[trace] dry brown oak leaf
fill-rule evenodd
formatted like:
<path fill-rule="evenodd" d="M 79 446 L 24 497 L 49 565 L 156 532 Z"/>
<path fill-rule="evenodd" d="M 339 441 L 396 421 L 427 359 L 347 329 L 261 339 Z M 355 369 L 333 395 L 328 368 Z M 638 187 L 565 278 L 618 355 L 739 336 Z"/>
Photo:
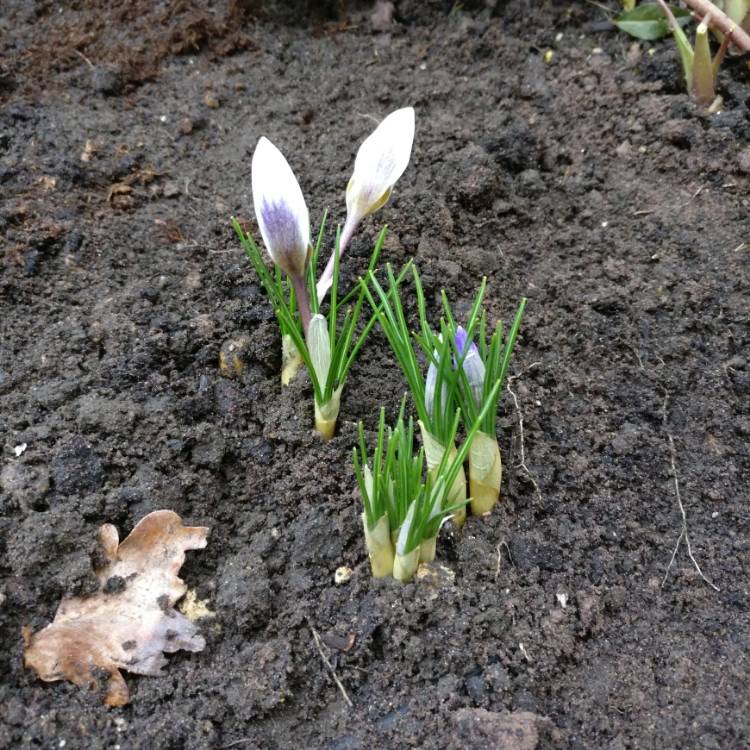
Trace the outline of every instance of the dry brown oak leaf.
<path fill-rule="evenodd" d="M 96 574 L 100 582 L 100 592 L 90 597 L 66 597 L 61 601 L 53 622 L 34 635 L 26 627 L 23 633 L 25 644 L 24 661 L 44 681 L 68 680 L 81 687 L 94 688 L 98 685 L 97 673 L 108 675 L 105 705 L 120 706 L 128 703 L 129 691 L 119 669 L 146 675 L 158 675 L 166 662 L 163 652 L 171 653 L 183 649 L 196 652 L 204 648 L 205 642 L 192 622 L 172 607 L 185 594 L 187 587 L 177 575 L 185 559 L 185 550 L 205 548 L 209 529 L 204 527 L 185 527 L 177 513 L 160 509 L 144 517 L 120 545 L 116 527 L 107 523 L 99 529 L 99 542 L 106 560 Z"/>

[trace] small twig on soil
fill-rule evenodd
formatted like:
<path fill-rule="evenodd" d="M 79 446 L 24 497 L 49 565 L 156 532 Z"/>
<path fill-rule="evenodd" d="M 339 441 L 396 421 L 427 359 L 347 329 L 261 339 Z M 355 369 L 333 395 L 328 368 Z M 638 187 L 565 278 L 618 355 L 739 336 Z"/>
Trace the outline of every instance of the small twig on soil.
<path fill-rule="evenodd" d="M 667 580 L 671 568 L 674 562 L 681 543 L 684 539 L 689 557 L 700 577 L 713 589 L 719 593 L 720 588 L 710 581 L 703 573 L 693 554 L 688 532 L 686 511 L 682 502 L 676 465 L 677 455 L 673 437 L 669 431 L 668 422 L 668 409 L 669 395 L 665 392 L 661 413 L 663 426 L 668 439 L 670 452 L 670 463 L 675 493 L 682 519 L 682 527 L 661 584 L 662 589 Z"/>
<path fill-rule="evenodd" d="M 335 683 L 349 707 L 353 709 L 353 703 L 349 697 L 345 688 L 339 679 L 333 666 L 323 649 L 320 637 L 316 630 L 311 625 L 310 629 L 319 653 L 324 663 L 329 670 Z"/>
<path fill-rule="evenodd" d="M 509 546 L 505 540 L 504 540 L 499 543 L 496 548 L 497 556 L 497 561 L 495 573 L 495 581 L 498 578 L 501 571 L 501 547 L 505 547 L 510 562 L 513 567 L 515 566 Z"/>
<path fill-rule="evenodd" d="M 517 397 L 510 385 L 512 381 L 518 378 L 524 373 L 541 364 L 540 362 L 534 362 L 521 373 L 519 375 L 507 377 L 506 388 L 513 400 L 517 415 L 519 428 L 520 460 L 515 467 L 522 469 L 526 477 L 533 486 L 539 502 L 542 500 L 541 492 L 538 484 L 525 463 L 525 447 L 523 417 Z"/>
<path fill-rule="evenodd" d="M 91 60 L 78 50 L 73 47 L 73 52 L 77 55 L 88 65 L 91 70 L 95 70 L 95 67 Z"/>

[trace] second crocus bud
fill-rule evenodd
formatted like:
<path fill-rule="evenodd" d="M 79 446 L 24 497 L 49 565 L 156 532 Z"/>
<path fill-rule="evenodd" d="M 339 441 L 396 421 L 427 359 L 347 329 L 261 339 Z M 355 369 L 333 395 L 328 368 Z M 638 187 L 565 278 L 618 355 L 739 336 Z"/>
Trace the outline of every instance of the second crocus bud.
<path fill-rule="evenodd" d="M 383 206 L 388 200 L 395 184 L 407 168 L 411 155 L 415 129 L 415 112 L 411 106 L 391 112 L 361 144 L 356 156 L 353 173 L 346 190 L 347 217 L 341 233 L 339 251 L 341 258 L 347 245 L 363 218 Z M 321 302 L 331 285 L 333 276 L 334 256 L 331 256 L 317 286 L 318 298 Z"/>
<path fill-rule="evenodd" d="M 464 358 L 461 366 L 470 387 L 477 409 L 481 409 L 484 393 L 484 383 L 486 370 L 481 358 L 478 348 L 473 342 L 469 343 L 469 348 L 464 357 L 467 342 L 467 332 L 462 326 L 458 326 L 455 335 L 455 345 L 459 356 L 463 356 Z"/>

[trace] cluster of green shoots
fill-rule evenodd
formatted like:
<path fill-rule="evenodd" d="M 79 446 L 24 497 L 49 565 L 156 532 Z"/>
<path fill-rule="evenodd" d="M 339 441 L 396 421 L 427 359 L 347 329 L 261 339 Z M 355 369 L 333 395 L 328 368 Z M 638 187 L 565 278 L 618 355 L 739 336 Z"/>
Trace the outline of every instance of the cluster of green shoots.
<path fill-rule="evenodd" d="M 726 0 L 714 3 L 707 0 L 685 0 L 694 13 L 680 7 L 669 5 L 665 0 L 637 5 L 635 0 L 623 0 L 624 12 L 614 22 L 620 29 L 637 38 L 645 40 L 655 40 L 672 33 L 679 54 L 687 89 L 697 102 L 713 111 L 721 105 L 721 99 L 716 96 L 716 86 L 720 66 L 732 43 L 742 52 L 750 52 L 750 0 Z M 684 29 L 694 15 L 699 22 L 695 31 L 695 41 L 691 43 Z M 718 47 L 712 55 L 710 32 L 715 36 Z"/>
<path fill-rule="evenodd" d="M 413 576 L 418 563 L 434 559 L 436 535 L 443 520 L 450 516 L 459 529 L 465 521 L 467 504 L 475 515 L 486 515 L 499 500 L 502 466 L 495 425 L 500 397 L 526 302 L 522 300 L 507 336 L 500 321 L 488 337 L 487 316 L 482 307 L 487 281 L 483 280 L 477 293 L 465 328 L 457 323 L 446 294 L 442 293 L 442 315 L 436 332 L 428 322 L 425 297 L 419 272 L 411 265 L 419 321 L 418 332 L 413 332 L 407 321 L 401 297 L 404 272 L 396 277 L 390 265 L 385 269 L 389 288 L 385 290 L 371 270 L 361 285 L 402 370 L 414 404 L 423 446 L 414 456 L 412 419 L 404 426 L 403 405 L 396 426 L 385 435 L 383 413 L 373 455 L 369 461 L 360 424 L 360 444 L 354 462 L 365 509 L 362 522 L 374 577 L 391 575 L 404 582 Z M 464 429 L 464 438 L 459 448 L 456 443 L 460 423 Z M 469 458 L 469 496 L 463 463 Z M 472 342 L 477 335 L 479 346 Z"/>
<path fill-rule="evenodd" d="M 486 515 L 499 500 L 502 468 L 496 433 L 496 414 L 525 303 L 523 299 L 506 336 L 500 322 L 490 331 L 483 305 L 487 279 L 483 279 L 464 327 L 458 323 L 444 291 L 438 328 L 430 327 L 422 283 L 416 267 L 410 262 L 397 277 L 389 264 L 386 268 L 387 290 L 377 281 L 376 268 L 386 231 L 379 233 L 365 275 L 342 299 L 339 288 L 341 261 L 347 246 L 363 218 L 384 205 L 409 161 L 414 133 L 414 109 L 406 108 L 390 114 L 360 146 L 346 193 L 347 215 L 343 227 L 336 234 L 333 250 L 324 271 L 318 277 L 318 263 L 325 234 L 325 215 L 313 244 L 310 237 L 309 214 L 297 179 L 280 151 L 267 138 L 261 138 L 254 153 L 252 167 L 253 200 L 260 233 L 275 267 L 267 267 L 262 251 L 236 219 L 231 221 L 242 245 L 263 286 L 280 326 L 282 355 L 281 382 L 287 386 L 304 365 L 313 386 L 316 430 L 327 440 L 334 434 L 342 392 L 350 369 L 375 323 L 381 326 L 405 377 L 416 413 L 422 445 L 416 449 L 414 418 L 405 416 L 406 398 L 402 403 L 395 427 L 386 428 L 385 413 L 382 409 L 373 453 L 368 452 L 362 422 L 359 427 L 359 444 L 354 450 L 354 468 L 362 497 L 365 538 L 373 575 L 409 581 L 420 563 L 434 560 L 438 533 L 443 522 L 451 517 L 459 528 L 465 523 L 467 504 L 475 515 Z M 419 322 L 414 333 L 407 322 L 402 301 L 403 282 L 411 270 Z M 464 465 L 469 460 L 469 495 Z"/>

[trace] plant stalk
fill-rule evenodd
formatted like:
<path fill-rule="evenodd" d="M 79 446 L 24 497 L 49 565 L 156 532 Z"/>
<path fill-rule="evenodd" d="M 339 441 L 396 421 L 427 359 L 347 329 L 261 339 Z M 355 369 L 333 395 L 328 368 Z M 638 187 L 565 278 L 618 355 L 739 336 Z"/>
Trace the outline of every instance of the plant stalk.
<path fill-rule="evenodd" d="M 332 439 L 335 431 L 336 423 L 340 408 L 340 401 L 343 385 L 331 393 L 331 398 L 323 404 L 319 404 L 315 400 L 315 428 L 326 441 Z"/>
<path fill-rule="evenodd" d="M 419 422 L 428 470 L 428 474 L 434 486 L 438 479 L 438 471 L 446 449 L 425 427 L 421 419 Z M 465 469 L 461 467 L 445 496 L 445 506 L 462 504 L 460 508 L 453 513 L 452 520 L 459 529 L 464 525 L 466 517 L 465 503 L 466 499 L 466 480 Z M 452 464 L 458 452 L 454 443 L 450 446 L 447 464 Z"/>
<path fill-rule="evenodd" d="M 393 574 L 395 553 L 390 531 L 388 518 L 385 514 L 377 521 L 373 529 L 368 529 L 366 514 L 362 513 L 362 520 L 364 529 L 366 546 L 373 578 L 384 578 Z"/>
<path fill-rule="evenodd" d="M 420 547 L 416 547 L 413 551 L 403 555 L 396 554 L 394 559 L 393 572 L 393 577 L 400 582 L 405 583 L 411 580 L 416 572 L 418 567 L 420 555 Z"/>
<path fill-rule="evenodd" d="M 431 562 L 435 559 L 436 553 L 436 546 L 437 536 L 424 540 L 419 547 L 419 562 Z"/>
<path fill-rule="evenodd" d="M 750 35 L 736 22 L 714 4 L 708 0 L 685 0 L 685 4 L 695 11 L 700 18 L 704 18 L 710 15 L 711 19 L 711 28 L 729 36 L 733 44 L 744 52 L 750 52 Z M 662 4 L 662 0 L 658 1 Z"/>

